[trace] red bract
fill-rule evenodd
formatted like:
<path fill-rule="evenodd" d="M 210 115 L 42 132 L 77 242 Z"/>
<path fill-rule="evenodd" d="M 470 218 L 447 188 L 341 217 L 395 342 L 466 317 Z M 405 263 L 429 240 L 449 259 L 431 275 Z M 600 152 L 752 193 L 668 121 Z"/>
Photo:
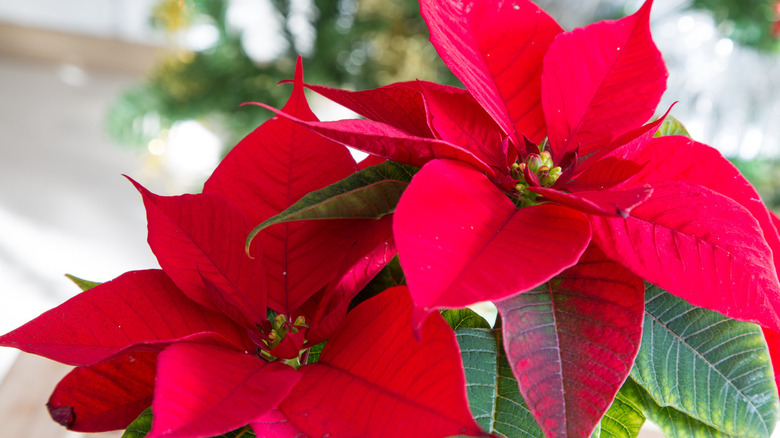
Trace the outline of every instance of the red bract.
<path fill-rule="evenodd" d="M 307 192 L 320 189 L 358 169 L 347 149 L 281 118 L 274 118 L 253 132 L 232 151 L 207 182 L 202 194 L 165 197 L 153 194 L 133 181 L 141 194 L 147 213 L 150 245 L 163 270 L 133 271 L 82 293 L 0 339 L 1 344 L 77 366 L 56 388 L 47 406 L 55 420 L 73 430 L 90 432 L 124 428 L 151 404 L 154 416 L 150 437 L 196 437 L 217 435 L 252 424 L 264 437 L 298 430 L 308 434 L 337 434 L 356 421 L 365 421 L 362 436 L 395 436 L 395 428 L 410 430 L 409 436 L 481 435 L 468 409 L 463 372 L 453 332 L 438 314 L 425 322 L 421 344 L 413 340 L 409 328 L 412 305 L 405 287 L 368 300 L 347 315 L 348 303 L 394 255 L 390 217 L 377 221 L 307 222 L 274 226 L 259 236 L 246 255 L 245 242 L 253 226 L 287 208 Z M 303 96 L 302 69 L 298 66 L 293 94 L 284 110 L 304 120 L 315 120 Z M 311 346 L 329 338 L 320 363 L 297 368 Z M 365 398 L 373 399 L 334 413 L 331 407 Z M 419 389 L 415 383 L 435 374 L 438 384 Z M 376 413 L 403 412 L 400 416 L 378 418 Z M 269 322 L 267 306 L 280 314 Z M 300 381 L 306 385 L 293 394 L 289 393 Z M 312 381 L 317 372 L 329 375 Z"/>
<path fill-rule="evenodd" d="M 775 267 L 780 248 L 776 230 L 754 190 L 724 158 L 707 147 L 679 137 L 652 138 L 662 119 L 643 125 L 653 114 L 665 89 L 667 73 L 661 56 L 651 39 L 649 19 L 652 0 L 631 16 L 565 32 L 548 15 L 528 0 L 501 2 L 421 0 L 421 10 L 431 32 L 431 41 L 466 90 L 419 81 L 393 84 L 373 90 L 351 92 L 320 86 L 310 88 L 366 117 L 363 121 L 310 122 L 281 111 L 277 112 L 327 138 L 386 159 L 422 167 L 404 193 L 395 211 L 393 233 L 415 306 L 415 328 L 430 311 L 488 300 L 502 301 L 539 286 L 562 272 L 580 273 L 587 269 L 577 264 L 590 244 L 596 248 L 607 285 L 615 278 L 632 285 L 648 280 L 695 304 L 779 330 L 780 288 Z M 545 383 L 546 374 L 525 372 L 527 362 L 509 354 L 523 394 L 540 391 L 568 413 L 562 416 L 550 415 L 548 407 L 530 406 L 548 436 L 588 436 L 609 404 L 591 404 L 592 397 L 569 397 Z M 511 337 L 536 328 L 534 321 L 505 314 L 507 346 L 523 343 Z M 595 326 L 619 329 L 620 306 L 610 306 L 593 314 Z M 631 363 L 638 339 L 635 332 L 628 341 L 601 346 Z M 599 395 L 609 401 L 628 375 L 630 367 L 618 367 L 618 377 L 598 387 Z M 641 287 L 612 287 L 614 294 L 635 294 L 628 305 L 633 316 L 641 305 Z M 566 286 L 580 297 L 595 292 L 589 282 L 575 282 Z M 556 331 L 573 330 L 556 322 Z M 558 370 L 566 384 L 568 370 Z"/>

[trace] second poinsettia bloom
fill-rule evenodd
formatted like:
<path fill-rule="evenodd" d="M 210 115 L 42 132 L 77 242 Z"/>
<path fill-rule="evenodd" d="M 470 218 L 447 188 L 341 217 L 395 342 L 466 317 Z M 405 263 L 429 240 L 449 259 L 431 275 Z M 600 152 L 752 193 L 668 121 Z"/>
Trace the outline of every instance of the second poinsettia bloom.
<path fill-rule="evenodd" d="M 723 157 L 709 147 L 681 137 L 652 138 L 663 118 L 649 124 L 666 87 L 667 69 L 650 35 L 651 0 L 625 19 L 601 22 L 567 32 L 531 1 L 493 2 L 424 0 L 420 6 L 438 53 L 467 89 L 420 81 L 397 83 L 371 90 L 352 92 L 321 86 L 309 87 L 367 118 L 332 122 L 298 121 L 321 135 L 379 157 L 421 167 L 396 207 L 393 232 L 415 305 L 417 323 L 435 309 L 459 307 L 487 300 L 497 301 L 535 287 L 576 264 L 590 243 L 638 276 L 696 304 L 775 329 L 780 328 L 780 287 L 774 265 L 780 250 L 776 229 L 754 189 Z"/>

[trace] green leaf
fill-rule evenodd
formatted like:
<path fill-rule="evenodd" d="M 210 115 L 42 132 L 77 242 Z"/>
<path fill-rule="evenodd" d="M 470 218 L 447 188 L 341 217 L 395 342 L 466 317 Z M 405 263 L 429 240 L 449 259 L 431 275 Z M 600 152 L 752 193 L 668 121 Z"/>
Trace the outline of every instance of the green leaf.
<path fill-rule="evenodd" d="M 151 429 L 153 416 L 152 413 L 151 408 L 148 408 L 128 426 L 121 438 L 143 438 L 147 436 Z M 249 425 L 237 430 L 226 433 L 214 438 L 257 438 Z"/>
<path fill-rule="evenodd" d="M 82 291 L 86 291 L 92 288 L 101 284 L 100 282 L 96 282 L 85 280 L 70 274 L 65 274 L 65 276 L 78 286 Z"/>
<path fill-rule="evenodd" d="M 286 222 L 302 220 L 359 218 L 368 219 L 378 219 L 393 212 L 404 190 L 418 169 L 414 167 L 390 161 L 386 162 L 359 171 L 342 180 L 320 190 L 309 193 L 287 209 L 265 221 L 252 230 L 247 240 L 247 248 L 255 235 L 268 226 Z"/>
<path fill-rule="evenodd" d="M 476 421 L 486 430 L 494 434 L 510 438 L 523 437 L 544 438 L 542 431 L 536 423 L 521 395 L 516 381 L 501 346 L 500 331 L 480 328 L 464 328 L 456 331 L 456 335 L 461 351 L 467 383 L 466 387 L 471 409 Z"/>
<path fill-rule="evenodd" d="M 661 407 L 655 402 L 648 392 L 630 378 L 629 378 L 621 390 L 622 398 L 641 408 L 645 416 L 659 427 L 664 436 L 680 438 L 737 438 L 737 437 L 723 433 L 671 407 Z"/>
<path fill-rule="evenodd" d="M 610 408 L 606 413 L 600 422 L 601 432 L 601 438 L 636 438 L 641 428 L 645 421 L 642 404 L 630 392 L 631 388 L 627 389 L 625 384 L 617 394 Z"/>
<path fill-rule="evenodd" d="M 133 422 L 129 424 L 122 436 L 122 438 L 142 438 L 146 436 L 151 429 L 153 416 L 152 413 L 151 408 L 148 408 L 140 414 Z"/>
<path fill-rule="evenodd" d="M 718 313 L 693 306 L 653 285 L 646 287 L 646 304 L 642 344 L 631 374 L 635 382 L 645 389 L 660 407 L 670 407 L 706 424 L 725 434 L 745 438 L 770 436 L 777 419 L 778 397 L 767 346 L 760 328 L 756 325 L 727 318 Z"/>
<path fill-rule="evenodd" d="M 448 310 L 441 310 L 442 315 L 453 330 L 456 330 L 468 328 L 476 328 L 489 329 L 491 328 L 488 322 L 481 316 L 475 312 L 467 308 L 462 309 Z"/>
<path fill-rule="evenodd" d="M 673 135 L 680 135 L 688 137 L 691 137 L 689 133 L 683 125 L 679 120 L 671 116 L 667 116 L 654 135 L 654 137 L 666 136 Z"/>
<path fill-rule="evenodd" d="M 309 353 L 306 364 L 310 364 L 318 362 L 320 356 L 327 342 L 328 341 L 324 341 L 311 347 Z"/>

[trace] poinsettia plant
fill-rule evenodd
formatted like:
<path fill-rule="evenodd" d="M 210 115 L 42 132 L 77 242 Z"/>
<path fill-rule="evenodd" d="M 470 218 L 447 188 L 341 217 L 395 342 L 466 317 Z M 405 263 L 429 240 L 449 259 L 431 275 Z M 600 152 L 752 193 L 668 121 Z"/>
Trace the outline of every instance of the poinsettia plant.
<path fill-rule="evenodd" d="M 304 83 L 300 59 L 287 104 L 228 153 L 198 195 L 156 196 L 134 181 L 147 211 L 149 244 L 162 269 L 130 272 L 101 285 L 76 279 L 85 291 L 1 338 L 0 343 L 75 366 L 55 389 L 47 405 L 54 420 L 75 431 L 125 430 L 126 437 L 266 436 L 270 437 L 423 436 L 635 437 L 647 418 L 669 436 L 769 437 L 777 421 L 778 398 L 772 356 L 777 360 L 780 300 L 778 219 L 766 209 L 753 187 L 714 149 L 690 139 L 678 121 L 664 115 L 653 120 L 668 74 L 649 31 L 650 0 L 631 16 L 566 32 L 532 1 L 420 0 L 433 45 L 466 89 L 416 80 L 371 90 L 349 91 Z M 320 123 L 306 101 L 306 87 L 360 114 L 362 118 Z M 489 300 L 500 314 L 494 325 L 466 307 Z M 345 146 L 368 152 L 369 157 L 357 164 Z"/>

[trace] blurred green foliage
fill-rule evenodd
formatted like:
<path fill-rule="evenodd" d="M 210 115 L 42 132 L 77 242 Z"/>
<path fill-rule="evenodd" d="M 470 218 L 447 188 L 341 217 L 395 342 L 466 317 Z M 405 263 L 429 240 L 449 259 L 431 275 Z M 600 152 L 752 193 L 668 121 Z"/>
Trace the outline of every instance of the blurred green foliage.
<path fill-rule="evenodd" d="M 776 159 L 763 159 L 745 160 L 737 158 L 730 158 L 730 160 L 740 171 L 756 188 L 765 204 L 773 211 L 780 214 L 780 161 Z"/>
<path fill-rule="evenodd" d="M 227 17 L 229 2 L 222 0 L 162 0 L 155 11 L 154 23 L 172 34 L 184 31 L 194 23 L 211 23 L 219 33 L 216 45 L 205 50 L 172 49 L 143 82 L 124 93 L 110 110 L 107 119 L 109 133 L 120 143 L 142 147 L 164 134 L 178 120 L 196 119 L 222 136 L 226 144 L 232 145 L 269 117 L 271 112 L 252 107 L 239 107 L 244 102 L 257 101 L 280 107 L 289 95 L 289 86 L 276 86 L 278 80 L 292 77 L 297 56 L 296 35 L 292 30 L 290 0 L 271 0 L 272 4 L 278 14 L 287 43 L 286 50 L 271 62 L 259 63 L 252 60 L 242 45 L 241 32 L 231 27 Z M 423 79 L 452 84 L 459 83 L 441 61 L 432 46 L 416 0 L 313 0 L 314 12 L 307 17 L 315 34 L 313 50 L 303 56 L 306 82 L 355 89 L 370 88 L 401 80 Z"/>
<path fill-rule="evenodd" d="M 776 52 L 780 51 L 780 40 L 776 34 L 775 26 L 778 20 L 778 0 L 693 0 L 691 7 L 711 12 L 717 23 L 720 32 L 726 37 L 730 38 L 739 44 L 753 47 L 763 50 Z"/>

